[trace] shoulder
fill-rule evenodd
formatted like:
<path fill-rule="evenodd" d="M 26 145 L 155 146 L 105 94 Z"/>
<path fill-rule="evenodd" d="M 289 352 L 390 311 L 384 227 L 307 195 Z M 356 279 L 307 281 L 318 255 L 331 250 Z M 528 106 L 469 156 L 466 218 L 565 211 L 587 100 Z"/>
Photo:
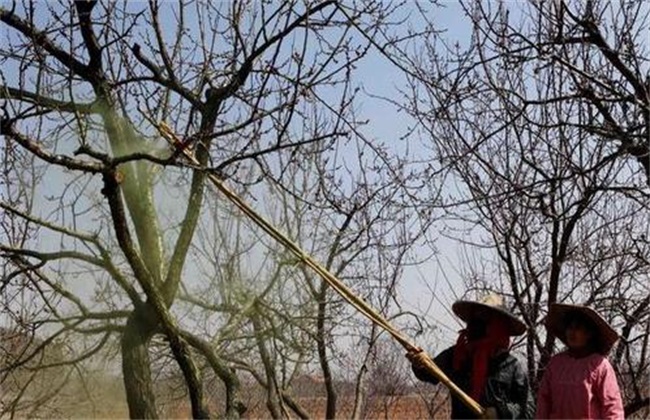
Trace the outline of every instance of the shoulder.
<path fill-rule="evenodd" d="M 590 356 L 589 357 L 589 363 L 590 367 L 594 370 L 600 375 L 602 376 L 614 371 L 613 367 L 607 357 L 600 354 L 595 354 Z"/>
<path fill-rule="evenodd" d="M 607 357 L 603 355 L 596 353 L 588 357 L 590 357 L 591 364 L 592 363 L 597 366 L 604 368 L 612 368 L 612 366 Z"/>
<path fill-rule="evenodd" d="M 565 360 L 570 358 L 570 357 L 567 350 L 564 350 L 557 353 L 551 357 L 550 361 L 560 361 Z"/>
<path fill-rule="evenodd" d="M 446 361 L 450 361 L 453 359 L 453 355 L 455 346 L 452 346 L 448 348 L 440 352 L 440 353 L 436 355 L 435 359 L 436 363 L 440 363 Z"/>
<path fill-rule="evenodd" d="M 549 369 L 551 367 L 562 365 L 571 360 L 566 351 L 562 351 L 554 355 L 549 359 L 548 365 Z"/>
<path fill-rule="evenodd" d="M 438 354 L 438 357 L 449 357 L 453 356 L 454 348 L 455 350 L 455 345 L 454 345 L 442 351 Z"/>
<path fill-rule="evenodd" d="M 593 371 L 598 371 L 611 369 L 612 367 L 610 363 L 605 356 L 595 353 L 580 359 L 578 359 L 581 365 L 585 366 L 588 370 Z"/>
<path fill-rule="evenodd" d="M 553 372 L 561 370 L 565 370 L 571 366 L 569 358 L 565 352 L 561 352 L 551 356 L 551 357 L 546 365 L 543 369 L 546 375 L 552 375 L 552 371 Z"/>
<path fill-rule="evenodd" d="M 507 352 L 497 357 L 493 365 L 492 364 L 493 368 L 502 375 L 512 378 L 519 378 L 527 376 L 526 371 L 522 362 L 519 358 L 509 352 Z"/>
<path fill-rule="evenodd" d="M 509 366 L 513 368 L 514 369 L 523 369 L 523 363 L 521 359 L 510 352 L 505 353 L 499 357 L 499 361 L 502 366 Z"/>

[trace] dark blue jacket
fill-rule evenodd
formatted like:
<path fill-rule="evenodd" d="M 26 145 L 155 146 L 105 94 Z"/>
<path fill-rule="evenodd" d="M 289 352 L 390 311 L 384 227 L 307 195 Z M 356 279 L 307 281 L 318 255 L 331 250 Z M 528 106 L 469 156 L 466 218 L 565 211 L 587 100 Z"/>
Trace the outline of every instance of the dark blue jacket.
<path fill-rule="evenodd" d="M 528 419 L 534 417 L 534 399 L 531 393 L 526 372 L 521 363 L 509 353 L 505 352 L 492 359 L 489 363 L 486 385 L 483 395 L 479 402 L 484 408 L 493 407 L 497 410 L 500 419 Z M 457 371 L 453 369 L 453 347 L 449 347 L 437 356 L 434 361 L 447 376 L 460 388 L 465 392 L 469 394 L 471 377 L 469 364 L 466 368 Z M 451 419 L 475 419 L 479 418 L 467 407 L 463 404 L 461 400 L 452 395 L 452 406 Z M 440 382 L 425 370 L 420 370 L 413 367 L 414 374 L 418 379 L 435 384 Z"/>

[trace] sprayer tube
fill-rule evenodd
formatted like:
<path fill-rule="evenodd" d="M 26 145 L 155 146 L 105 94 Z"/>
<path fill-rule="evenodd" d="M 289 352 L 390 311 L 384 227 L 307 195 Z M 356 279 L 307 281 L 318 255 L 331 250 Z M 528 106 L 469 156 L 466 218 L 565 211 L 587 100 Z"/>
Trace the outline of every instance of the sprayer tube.
<path fill-rule="evenodd" d="M 208 178 L 214 186 L 245 214 L 272 237 L 288 249 L 297 257 L 318 274 L 343 298 L 360 312 L 387 332 L 409 352 L 422 350 L 409 341 L 407 337 L 397 330 L 380 314 L 325 268 L 316 261 L 254 210 L 238 196 L 225 185 L 221 179 L 212 173 L 208 172 Z M 433 375 L 470 409 L 478 416 L 485 417 L 485 409 L 455 384 L 433 361 L 427 354 L 424 367 Z M 185 157 L 191 164 L 200 168 L 200 164 L 187 148 L 181 147 L 182 143 L 164 122 L 157 125 L 158 131 L 169 141 L 171 145 Z"/>

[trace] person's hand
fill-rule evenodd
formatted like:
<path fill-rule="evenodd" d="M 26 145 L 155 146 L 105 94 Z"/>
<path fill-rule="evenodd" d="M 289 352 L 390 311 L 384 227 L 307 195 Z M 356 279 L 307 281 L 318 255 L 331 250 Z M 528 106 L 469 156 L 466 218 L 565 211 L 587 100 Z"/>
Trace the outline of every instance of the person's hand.
<path fill-rule="evenodd" d="M 498 419 L 499 417 L 497 411 L 495 407 L 488 407 L 485 409 L 484 418 L 487 419 Z"/>
<path fill-rule="evenodd" d="M 423 369 L 425 365 L 425 361 L 427 357 L 426 353 L 420 348 L 410 351 L 406 354 L 406 358 L 410 361 L 413 367 L 417 369 Z"/>

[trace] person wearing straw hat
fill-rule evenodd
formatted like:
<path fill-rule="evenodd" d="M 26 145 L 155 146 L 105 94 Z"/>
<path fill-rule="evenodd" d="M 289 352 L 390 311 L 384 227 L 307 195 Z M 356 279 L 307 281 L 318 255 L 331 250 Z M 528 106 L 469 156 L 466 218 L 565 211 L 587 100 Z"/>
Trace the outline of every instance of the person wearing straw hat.
<path fill-rule="evenodd" d="M 614 370 L 606 356 L 618 339 L 618 335 L 607 322 L 594 310 L 586 306 L 563 304 L 551 304 L 545 324 L 547 331 L 566 345 L 567 349 L 553 356 L 546 367 L 538 390 L 536 419 L 558 418 L 567 419 L 624 419 L 624 413 L 621 395 Z"/>
<path fill-rule="evenodd" d="M 525 334 L 526 326 L 522 321 L 506 310 L 502 298 L 495 294 L 489 294 L 479 301 L 460 300 L 451 305 L 453 312 L 466 323 L 466 328 L 460 331 L 456 344 L 440 353 L 434 361 L 451 380 L 476 401 L 486 408 L 486 417 L 507 419 L 530 418 L 534 412 L 533 401 L 526 372 L 522 365 L 510 352 L 510 337 Z M 423 367 L 424 351 L 408 352 L 407 357 L 411 362 L 414 374 L 420 380 L 436 384 L 439 380 L 429 374 Z M 451 419 L 472 419 L 477 417 L 462 401 L 452 396 Z"/>

